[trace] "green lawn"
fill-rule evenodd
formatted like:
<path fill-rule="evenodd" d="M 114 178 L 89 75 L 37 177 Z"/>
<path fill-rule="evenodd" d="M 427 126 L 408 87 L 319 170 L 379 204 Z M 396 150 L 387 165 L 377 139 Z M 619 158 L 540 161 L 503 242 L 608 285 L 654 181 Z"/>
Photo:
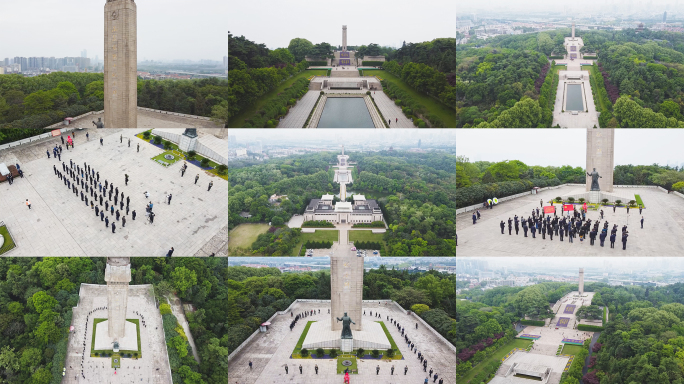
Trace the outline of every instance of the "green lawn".
<path fill-rule="evenodd" d="M 0 236 L 4 237 L 4 242 L 1 248 L 0 249 L 0 254 L 7 252 L 15 247 L 15 245 L 11 238 L 7 229 L 6 226 L 2 226 L 1 228 L 0 226 Z"/>
<path fill-rule="evenodd" d="M 337 358 L 337 373 L 340 374 L 344 374 L 345 370 L 348 369 L 350 374 L 356 374 L 358 373 L 357 362 L 356 358 L 352 356 L 352 357 L 346 356 L 348 357 L 343 357 L 341 356 Z M 352 362 L 352 366 L 347 367 L 341 364 L 345 360 L 349 360 Z"/>
<path fill-rule="evenodd" d="M 481 362 L 466 375 L 458 379 L 459 383 L 460 382 L 466 383 L 473 378 L 480 372 L 482 368 L 487 366 L 490 362 L 494 361 L 498 361 L 508 354 L 512 349 L 517 348 L 526 348 L 530 345 L 531 341 L 524 339 L 515 339 L 508 343 L 503 346 L 493 354 Z"/>
<path fill-rule="evenodd" d="M 308 321 L 296 345 L 293 351 L 292 356 L 293 358 L 297 357 L 298 358 L 302 358 L 299 354 L 300 351 L 302 347 L 303 342 L 305 339 L 309 329 L 312 323 L 316 322 L 314 321 Z"/>
<path fill-rule="evenodd" d="M 370 242 L 377 242 L 383 245 L 383 249 L 379 250 L 381 255 L 385 252 L 386 243 L 383 240 L 383 233 L 374 234 L 370 229 L 366 230 L 359 230 L 353 229 L 348 231 L 349 242 L 354 242 L 358 241 L 359 242 L 363 241 Z"/>
<path fill-rule="evenodd" d="M 294 249 L 299 251 L 298 256 L 301 252 L 302 246 L 308 241 L 329 241 L 334 242 L 339 241 L 339 230 L 317 230 L 313 233 L 301 233 L 301 241 L 296 245 Z"/>
<path fill-rule="evenodd" d="M 254 105 L 246 109 L 239 114 L 231 118 L 228 123 L 228 128 L 241 128 L 244 124 L 244 120 L 249 118 L 265 105 L 269 100 L 289 87 L 299 78 L 308 78 L 313 75 L 320 76 L 326 76 L 328 71 L 324 69 L 316 69 L 312 70 L 306 70 L 290 78 L 282 83 L 277 87 L 259 98 Z"/>
<path fill-rule="evenodd" d="M 166 151 L 152 158 L 152 160 L 156 162 L 161 165 L 164 165 L 157 162 L 158 160 L 161 161 L 165 162 L 169 164 L 169 166 L 180 160 L 181 159 L 180 154 L 172 151 Z M 168 154 L 174 156 L 174 160 L 169 160 L 164 157 L 164 156 Z"/>
<path fill-rule="evenodd" d="M 267 232 L 270 227 L 268 224 L 257 224 L 245 223 L 239 225 L 230 231 L 229 236 L 230 241 L 229 244 L 229 254 L 232 249 L 242 248 L 249 248 L 259 235 Z"/>
<path fill-rule="evenodd" d="M 94 348 L 96 332 L 96 325 L 101 322 L 107 321 L 109 319 L 101 318 L 95 318 L 93 324 L 93 330 L 91 344 L 90 357 L 97 357 L 93 354 L 97 353 L 100 354 L 100 358 L 102 353 L 108 353 L 111 357 L 114 353 L 112 349 L 108 350 L 95 350 Z M 126 321 L 130 322 L 136 325 L 137 336 L 138 350 L 121 350 L 118 352 L 120 355 L 138 353 L 138 358 L 142 358 L 141 348 L 140 329 L 139 319 L 126 319 Z"/>
<path fill-rule="evenodd" d="M 364 70 L 364 76 L 378 76 L 383 79 L 394 83 L 414 98 L 418 103 L 423 105 L 431 112 L 439 116 L 447 127 L 456 127 L 456 114 L 455 109 L 452 109 L 431 97 L 417 91 L 406 84 L 399 78 L 384 70 Z"/>
<path fill-rule="evenodd" d="M 402 356 L 396 344 L 388 330 L 385 325 L 383 321 L 376 321 L 378 324 L 379 322 L 382 327 L 384 332 L 390 343 L 392 349 L 396 351 L 394 355 L 391 359 L 387 358 L 389 360 L 401 360 Z"/>
<path fill-rule="evenodd" d="M 577 355 L 583 348 L 583 346 L 567 344 L 565 344 L 563 349 L 561 353 L 567 355 Z"/>

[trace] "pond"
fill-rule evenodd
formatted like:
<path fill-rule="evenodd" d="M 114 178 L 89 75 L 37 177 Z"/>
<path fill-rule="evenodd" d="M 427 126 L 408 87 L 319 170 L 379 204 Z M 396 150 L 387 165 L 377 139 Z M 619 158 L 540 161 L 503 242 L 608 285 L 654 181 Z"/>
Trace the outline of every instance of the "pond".
<path fill-rule="evenodd" d="M 327 99 L 324 109 L 319 122 L 317 128 L 374 128 L 370 114 L 363 98 L 345 98 L 333 97 Z"/>
<path fill-rule="evenodd" d="M 566 107 L 566 111 L 584 111 L 583 99 L 582 94 L 582 84 L 567 84 Z"/>

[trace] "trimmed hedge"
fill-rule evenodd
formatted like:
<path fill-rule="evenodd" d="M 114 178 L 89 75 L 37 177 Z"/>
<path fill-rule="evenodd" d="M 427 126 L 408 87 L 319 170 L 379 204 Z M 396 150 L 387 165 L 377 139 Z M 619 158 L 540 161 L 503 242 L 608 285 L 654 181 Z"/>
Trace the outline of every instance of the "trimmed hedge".
<path fill-rule="evenodd" d="M 283 107 L 287 107 L 289 102 L 296 103 L 296 100 L 304 96 L 308 90 L 309 84 L 309 80 L 302 78 L 298 78 L 292 85 L 270 101 L 251 118 L 247 120 L 244 126 L 246 128 L 265 128 L 271 119 L 277 120 Z"/>
<path fill-rule="evenodd" d="M 582 372 L 585 362 L 585 360 L 589 353 L 588 346 L 585 345 L 580 351 L 574 358 L 572 363 L 568 371 L 563 373 L 561 377 L 561 383 L 565 382 L 569 378 L 574 378 L 579 381 L 582 377 Z"/>
<path fill-rule="evenodd" d="M 590 59 L 594 60 L 597 59 L 597 56 L 583 56 L 583 59 Z"/>
<path fill-rule="evenodd" d="M 358 249 L 382 250 L 382 244 L 381 244 L 377 242 L 366 242 L 360 241 L 358 242 L 354 242 L 355 247 Z"/>
<path fill-rule="evenodd" d="M 364 60 L 363 62 L 362 60 L 362 65 L 367 66 L 381 66 L 386 62 L 382 61 L 368 61 Z"/>
<path fill-rule="evenodd" d="M 329 241 L 312 241 L 309 240 L 304 244 L 304 248 L 309 249 L 329 249 L 332 247 L 333 243 Z"/>
<path fill-rule="evenodd" d="M 527 179 L 512 181 L 508 181 L 496 183 L 482 184 L 475 185 L 463 188 L 457 188 L 455 194 L 456 207 L 461 208 L 471 205 L 480 204 L 487 199 L 494 197 L 500 198 L 530 191 L 534 187 L 541 187 L 556 186 L 562 184 L 558 178 L 550 179 L 541 178 L 537 179 Z"/>
<path fill-rule="evenodd" d="M 545 325 L 545 321 L 526 320 L 520 320 L 520 323 L 524 325 L 540 326 L 544 326 Z"/>
<path fill-rule="evenodd" d="M 564 59 L 564 56 L 549 56 L 548 58 L 549 60 L 558 59 Z"/>
<path fill-rule="evenodd" d="M 334 228 L 335 226 L 334 224 L 327 221 L 321 220 L 317 220 L 319 221 L 307 221 L 303 222 L 302 227 L 319 227 L 330 228 Z"/>
<path fill-rule="evenodd" d="M 381 83 L 383 87 L 383 91 L 393 100 L 400 100 L 401 105 L 408 107 L 415 114 L 421 114 L 429 121 L 432 128 L 444 128 L 445 126 L 444 122 L 436 115 L 429 112 L 426 107 L 419 103 L 406 92 L 393 83 L 386 80 L 382 80 Z M 402 108 L 406 116 L 410 118 L 409 114 Z"/>
<path fill-rule="evenodd" d="M 308 61 L 309 66 L 328 66 L 327 61 Z"/>
<path fill-rule="evenodd" d="M 610 100 L 608 93 L 605 87 L 605 81 L 603 76 L 595 62 L 592 66 L 592 75 L 590 75 L 590 82 L 594 96 L 596 109 L 601 113 L 599 117 L 599 123 L 600 127 L 607 127 L 609 122 L 613 117 L 612 111 L 613 104 Z M 606 108 L 600 106 L 605 104 Z"/>
<path fill-rule="evenodd" d="M 604 330 L 604 327 L 600 326 L 587 325 L 583 324 L 578 324 L 578 330 L 584 331 L 599 332 Z"/>
<path fill-rule="evenodd" d="M 358 223 L 353 225 L 352 228 L 385 228 L 385 226 L 384 222 L 380 221 L 375 221 L 371 223 Z"/>

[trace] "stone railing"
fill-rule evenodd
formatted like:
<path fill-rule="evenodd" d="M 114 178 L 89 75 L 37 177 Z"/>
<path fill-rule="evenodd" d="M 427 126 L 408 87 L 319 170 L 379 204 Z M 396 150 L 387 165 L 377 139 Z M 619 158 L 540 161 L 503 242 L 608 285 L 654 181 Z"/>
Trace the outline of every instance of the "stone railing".
<path fill-rule="evenodd" d="M 141 107 L 137 107 L 138 110 L 141 110 L 150 112 L 163 114 L 176 116 L 194 119 L 209 121 L 211 121 L 211 118 L 202 116 L 184 114 L 154 109 Z"/>
<path fill-rule="evenodd" d="M 53 137 L 51 131 L 46 133 L 42 134 L 17 141 L 5 144 L 0 146 L 0 150 L 12 148 L 17 147 L 21 145 L 38 142 L 44 139 Z M 62 134 L 72 131 L 77 128 L 61 128 L 60 130 Z"/>
<path fill-rule="evenodd" d="M 681 193 L 676 191 L 673 191 L 673 194 L 677 195 L 679 197 L 684 198 L 684 194 Z"/>
<path fill-rule="evenodd" d="M 284 315 L 292 311 L 293 307 L 300 302 L 304 303 L 308 302 L 313 303 L 330 303 L 330 300 L 300 299 L 295 299 L 286 310 L 276 312 L 266 321 L 271 322 L 277 315 Z M 452 350 L 456 353 L 456 348 L 422 319 L 414 313 L 410 312 L 409 316 L 412 316 L 422 323 L 424 327 L 429 330 L 440 340 L 444 343 Z M 261 331 L 257 329 L 237 348 L 228 356 L 228 362 L 235 358 L 239 352 L 249 344 Z M 391 300 L 363 300 L 362 303 L 393 303 L 398 309 L 404 313 L 408 313 L 408 311 L 404 310 L 399 304 Z"/>

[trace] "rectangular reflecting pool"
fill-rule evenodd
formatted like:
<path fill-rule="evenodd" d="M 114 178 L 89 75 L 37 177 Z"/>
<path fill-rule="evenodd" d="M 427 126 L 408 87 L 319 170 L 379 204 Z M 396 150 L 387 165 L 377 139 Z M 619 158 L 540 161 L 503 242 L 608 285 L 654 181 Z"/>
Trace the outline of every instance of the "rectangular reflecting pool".
<path fill-rule="evenodd" d="M 329 97 L 327 100 L 319 122 L 316 128 L 374 128 L 370 114 L 363 98 L 354 97 L 350 98 L 344 97 Z"/>
<path fill-rule="evenodd" d="M 582 94 L 582 84 L 567 84 L 566 105 L 566 111 L 584 111 L 583 101 Z"/>

